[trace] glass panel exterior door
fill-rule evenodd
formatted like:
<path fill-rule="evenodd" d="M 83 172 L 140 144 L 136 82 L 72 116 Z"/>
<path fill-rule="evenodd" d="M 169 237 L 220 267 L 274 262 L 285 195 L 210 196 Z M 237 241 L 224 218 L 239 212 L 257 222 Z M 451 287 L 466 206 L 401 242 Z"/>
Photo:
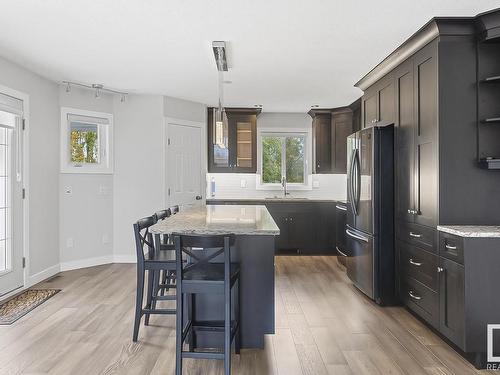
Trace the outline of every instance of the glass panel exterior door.
<path fill-rule="evenodd" d="M 21 176 L 22 156 L 21 131 L 22 121 L 20 116 L 11 113 L 0 111 L 0 296 L 23 286 L 24 277 L 23 272 L 22 223 L 22 185 Z"/>

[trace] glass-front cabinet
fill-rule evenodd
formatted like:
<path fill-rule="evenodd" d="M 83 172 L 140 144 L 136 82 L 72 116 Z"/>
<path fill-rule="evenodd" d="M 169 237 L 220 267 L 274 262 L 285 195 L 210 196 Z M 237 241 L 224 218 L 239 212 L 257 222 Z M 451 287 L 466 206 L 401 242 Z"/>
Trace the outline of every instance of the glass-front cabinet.
<path fill-rule="evenodd" d="M 222 121 L 218 121 L 214 116 L 215 108 L 208 108 L 208 171 L 211 173 L 255 173 L 257 164 L 256 129 L 256 125 L 257 117 L 261 110 L 259 109 L 235 108 L 226 108 Z"/>

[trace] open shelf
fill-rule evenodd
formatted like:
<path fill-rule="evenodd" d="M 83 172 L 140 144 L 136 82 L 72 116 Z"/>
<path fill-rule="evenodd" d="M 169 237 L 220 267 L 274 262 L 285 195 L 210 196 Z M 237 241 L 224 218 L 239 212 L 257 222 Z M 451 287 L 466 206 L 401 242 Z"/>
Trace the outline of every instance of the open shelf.
<path fill-rule="evenodd" d="M 493 170 L 500 170 L 500 158 L 484 158 L 479 161 L 481 168 Z"/>
<path fill-rule="evenodd" d="M 500 75 L 496 75 L 498 76 L 494 76 L 488 77 L 486 78 L 481 81 L 483 83 L 500 83 Z"/>
<path fill-rule="evenodd" d="M 490 118 L 486 118 L 481 120 L 481 123 L 485 124 L 496 123 L 500 123 L 500 117 L 494 117 Z"/>

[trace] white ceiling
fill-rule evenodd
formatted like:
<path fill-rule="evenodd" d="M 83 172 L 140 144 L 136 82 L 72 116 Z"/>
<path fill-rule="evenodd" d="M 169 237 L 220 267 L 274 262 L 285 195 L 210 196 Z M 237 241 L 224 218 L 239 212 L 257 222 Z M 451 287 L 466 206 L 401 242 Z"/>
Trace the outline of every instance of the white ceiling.
<path fill-rule="evenodd" d="M 67 79 L 90 83 L 102 83 L 107 86 L 139 93 L 162 94 L 215 105 L 217 98 L 217 74 L 211 48 L 211 40 L 228 40 L 230 70 L 225 79 L 233 81 L 225 86 L 225 104 L 235 106 L 263 104 L 265 111 L 282 112 L 305 112 L 313 104 L 328 107 L 347 105 L 362 94 L 352 85 L 433 16 L 470 16 L 500 6 L 500 0 L 341 0 L 47 0 L 2 0 L 0 15 L 0 55 L 55 81 Z"/>

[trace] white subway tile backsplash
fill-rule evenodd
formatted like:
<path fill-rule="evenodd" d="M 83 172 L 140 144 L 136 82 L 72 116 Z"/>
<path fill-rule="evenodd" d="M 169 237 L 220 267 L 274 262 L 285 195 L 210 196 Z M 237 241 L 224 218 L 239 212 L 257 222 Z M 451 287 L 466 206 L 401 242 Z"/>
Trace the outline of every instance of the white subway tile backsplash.
<path fill-rule="evenodd" d="M 279 190 L 256 190 L 256 174 L 228 173 L 207 173 L 206 177 L 207 183 L 207 197 L 214 199 L 256 199 L 279 196 L 283 193 Z M 292 197 L 308 198 L 313 199 L 321 199 L 346 200 L 346 174 L 318 174 L 312 175 L 313 183 L 313 190 L 291 190 L 290 192 Z M 211 185 L 212 177 L 215 181 L 215 194 L 213 195 L 211 189 Z"/>

